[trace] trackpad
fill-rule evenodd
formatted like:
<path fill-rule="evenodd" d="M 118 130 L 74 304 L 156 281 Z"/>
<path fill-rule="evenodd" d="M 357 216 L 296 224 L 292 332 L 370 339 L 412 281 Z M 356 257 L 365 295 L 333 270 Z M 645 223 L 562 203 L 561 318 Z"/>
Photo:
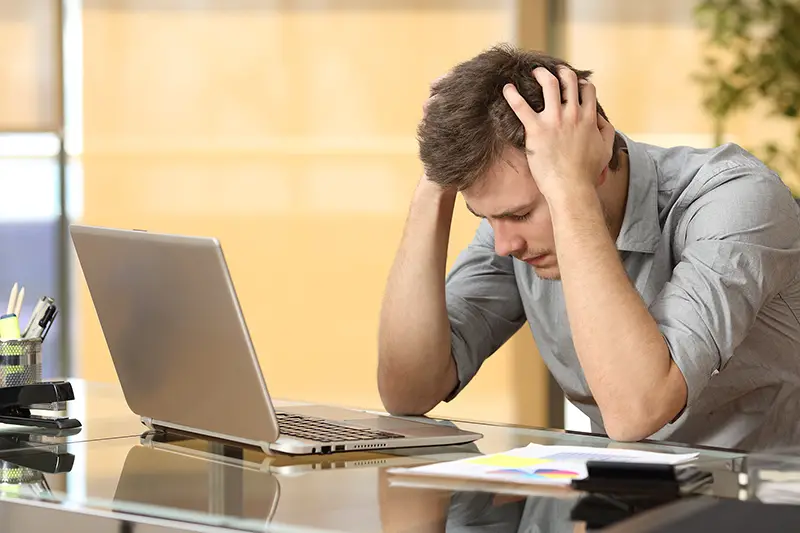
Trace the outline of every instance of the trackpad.
<path fill-rule="evenodd" d="M 410 430 L 418 430 L 427 426 L 435 429 L 439 429 L 436 425 L 396 418 L 379 416 L 371 419 L 356 419 L 344 421 L 348 424 L 367 427 L 373 429 L 395 432 L 400 432 Z"/>

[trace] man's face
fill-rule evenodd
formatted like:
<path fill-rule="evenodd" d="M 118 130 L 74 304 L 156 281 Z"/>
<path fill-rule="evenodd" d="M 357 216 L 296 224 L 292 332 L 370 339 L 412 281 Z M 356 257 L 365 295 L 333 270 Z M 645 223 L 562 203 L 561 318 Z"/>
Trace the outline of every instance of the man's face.
<path fill-rule="evenodd" d="M 513 256 L 528 263 L 540 278 L 554 280 L 561 279 L 557 261 L 552 223 L 548 204 L 538 189 L 529 169 L 525 154 L 519 150 L 509 148 L 505 150 L 500 160 L 493 165 L 489 173 L 474 186 L 463 191 L 463 196 L 469 209 L 476 215 L 487 219 L 494 231 L 496 254 L 503 256 Z"/>

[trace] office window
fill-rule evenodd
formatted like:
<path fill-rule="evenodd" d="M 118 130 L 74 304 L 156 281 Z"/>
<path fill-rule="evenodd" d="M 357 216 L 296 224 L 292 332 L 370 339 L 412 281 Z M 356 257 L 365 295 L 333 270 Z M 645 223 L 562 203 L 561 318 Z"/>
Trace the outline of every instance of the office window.
<path fill-rule="evenodd" d="M 58 167 L 56 159 L 51 156 L 39 157 L 0 157 L 0 253 L 4 257 L 0 264 L 0 300 L 5 307 L 12 285 L 16 282 L 25 287 L 26 293 L 20 318 L 21 326 L 27 323 L 35 303 L 40 296 L 47 295 L 54 297 L 58 294 L 57 254 L 59 231 L 59 214 Z M 43 373 L 48 376 L 57 375 L 59 360 L 60 320 L 57 319 L 43 346 Z"/>
<path fill-rule="evenodd" d="M 80 49 L 79 0 L 4 0 L 0 5 L 0 60 L 4 66 L 0 74 L 0 212 L 0 301 L 4 311 L 12 285 L 17 282 L 26 289 L 20 325 L 25 328 L 37 299 L 45 295 L 53 297 L 59 306 L 59 315 L 43 345 L 44 378 L 69 376 L 71 367 L 69 359 L 72 327 L 71 295 L 69 276 L 71 260 L 65 231 L 69 216 L 77 216 L 82 210 L 81 196 L 82 170 L 78 158 L 70 160 L 68 147 L 74 156 L 80 153 L 80 120 L 68 125 L 64 117 L 80 118 Z M 73 137 L 71 143 L 65 143 L 68 135 Z M 79 194 L 70 194 L 71 187 Z"/>

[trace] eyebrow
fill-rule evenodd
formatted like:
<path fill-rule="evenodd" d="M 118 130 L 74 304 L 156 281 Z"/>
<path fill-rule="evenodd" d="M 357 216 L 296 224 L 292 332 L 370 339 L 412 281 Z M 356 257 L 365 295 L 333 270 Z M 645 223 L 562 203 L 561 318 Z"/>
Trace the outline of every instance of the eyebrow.
<path fill-rule="evenodd" d="M 529 203 L 507 209 L 500 213 L 495 215 L 491 215 L 486 218 L 500 219 L 518 215 L 519 212 L 533 208 L 533 203 Z M 465 202 L 467 209 L 474 215 L 479 218 L 484 218 L 484 216 L 479 214 L 475 211 Z"/>

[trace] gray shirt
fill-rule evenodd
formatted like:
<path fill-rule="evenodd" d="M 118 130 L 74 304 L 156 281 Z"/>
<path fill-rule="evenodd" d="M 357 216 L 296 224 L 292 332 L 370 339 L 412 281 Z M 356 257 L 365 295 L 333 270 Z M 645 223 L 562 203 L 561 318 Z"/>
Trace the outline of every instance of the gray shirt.
<path fill-rule="evenodd" d="M 664 336 L 673 360 L 682 372 L 688 387 L 688 405 L 677 418 L 649 438 L 705 445 L 753 449 L 800 443 L 800 209 L 779 177 L 744 149 L 730 143 L 714 149 L 665 148 L 634 142 L 626 137 L 630 174 L 628 197 L 622 227 L 616 242 L 623 265 Z M 516 259 L 495 255 L 492 229 L 484 219 L 480 224 L 472 242 L 459 256 L 446 280 L 446 297 L 459 385 L 448 400 L 456 396 L 476 373 L 483 362 L 528 321 L 541 356 L 568 399 L 591 419 L 593 431 L 604 432 L 601 414 L 589 388 L 575 351 L 560 282 L 539 279 L 529 265 Z"/>

